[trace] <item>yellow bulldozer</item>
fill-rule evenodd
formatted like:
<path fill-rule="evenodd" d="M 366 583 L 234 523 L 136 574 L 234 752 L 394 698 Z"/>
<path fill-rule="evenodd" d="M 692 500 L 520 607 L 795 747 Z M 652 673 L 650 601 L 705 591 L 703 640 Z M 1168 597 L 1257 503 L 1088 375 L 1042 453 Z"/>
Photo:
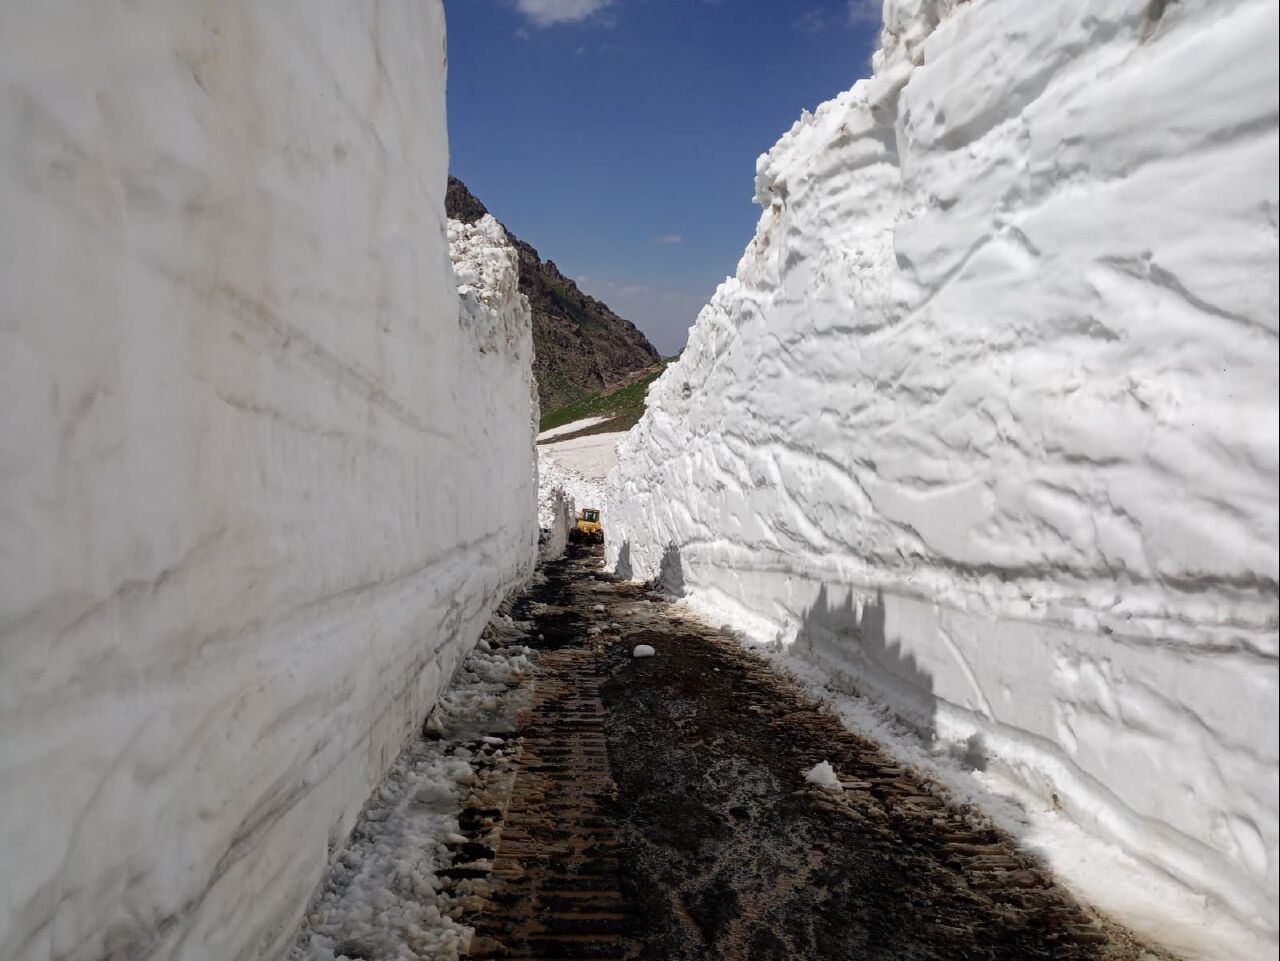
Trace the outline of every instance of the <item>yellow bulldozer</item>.
<path fill-rule="evenodd" d="M 580 512 L 574 528 L 570 533 L 570 539 L 577 542 L 603 543 L 604 537 L 602 525 L 600 521 L 600 511 L 595 508 L 583 508 Z"/>

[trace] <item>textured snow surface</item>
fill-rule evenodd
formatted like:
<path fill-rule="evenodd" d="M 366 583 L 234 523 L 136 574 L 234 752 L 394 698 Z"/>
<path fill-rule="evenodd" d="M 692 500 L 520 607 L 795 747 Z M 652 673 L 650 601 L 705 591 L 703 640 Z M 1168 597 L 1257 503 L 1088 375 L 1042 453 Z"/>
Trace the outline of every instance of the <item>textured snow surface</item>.
<path fill-rule="evenodd" d="M 0 565 L 0 957 L 7 961 L 121 958 L 256 961 L 282 957 L 334 850 L 506 590 L 529 575 L 536 547 L 529 315 L 515 307 L 515 259 L 483 226 L 471 237 L 462 310 L 450 265 L 443 208 L 447 161 L 443 12 L 437 0 L 388 0 L 375 6 L 316 0 L 254 4 L 142 2 L 128 5 L 0 5 L 0 209 L 0 410 L 0 525 L 5 533 Z"/>
<path fill-rule="evenodd" d="M 1271 0 L 929 2 L 889 0 L 875 76 L 802 118 L 756 166 L 760 224 L 737 269 L 700 316 L 684 355 L 650 389 L 646 418 L 621 444 L 606 503 L 609 562 L 638 579 L 656 576 L 696 608 L 761 640 L 783 642 L 835 684 L 865 692 L 938 741 L 958 745 L 1098 837 L 1206 899 L 1222 928 L 1256 938 L 1274 956 L 1277 891 L 1277 5 Z M 1145 923 L 1159 938 L 1177 918 Z"/>

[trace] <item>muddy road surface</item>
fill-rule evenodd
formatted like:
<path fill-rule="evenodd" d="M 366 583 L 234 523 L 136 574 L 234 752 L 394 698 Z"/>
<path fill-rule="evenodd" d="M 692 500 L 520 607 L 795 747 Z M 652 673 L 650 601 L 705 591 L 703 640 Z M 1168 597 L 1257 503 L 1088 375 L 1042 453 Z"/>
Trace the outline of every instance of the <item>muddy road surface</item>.
<path fill-rule="evenodd" d="M 516 614 L 533 622 L 530 644 L 539 650 L 531 708 L 523 718 L 514 786 L 506 806 L 471 812 L 468 821 L 496 842 L 485 909 L 461 920 L 476 927 L 472 957 L 513 959 L 642 959 L 646 961 L 916 961 L 1076 959 L 1155 961 L 1166 957 L 1100 921 L 1056 886 L 1042 865 L 980 819 L 948 802 L 934 786 L 852 733 L 729 636 L 678 614 L 660 595 L 600 573 L 600 549 L 578 545 L 544 571 L 546 579 L 519 603 Z M 842 781 L 837 789 L 809 784 L 804 772 L 828 759 Z M 654 647 L 654 657 L 631 656 L 640 643 Z"/>

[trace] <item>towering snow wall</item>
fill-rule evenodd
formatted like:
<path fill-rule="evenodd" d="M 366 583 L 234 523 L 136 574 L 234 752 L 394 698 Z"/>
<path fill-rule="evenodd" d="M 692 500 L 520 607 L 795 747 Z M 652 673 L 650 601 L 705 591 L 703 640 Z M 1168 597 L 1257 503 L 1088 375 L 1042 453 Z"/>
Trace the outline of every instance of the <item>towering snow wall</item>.
<path fill-rule="evenodd" d="M 650 391 L 648 415 L 622 445 L 608 500 L 610 563 L 638 578 L 660 575 L 698 607 L 762 640 L 779 640 L 945 741 L 968 742 L 1081 823 L 1225 906 L 1239 922 L 1275 943 L 1277 880 L 1277 4 L 1271 0 L 973 0 L 889 0 L 874 75 L 801 119 L 757 165 L 758 228 L 739 265 L 698 319 L 685 354 Z"/>
<path fill-rule="evenodd" d="M 146 1 L 128 4 L 0 4 L 0 457 L 0 959 L 265 960 L 282 956 L 331 852 L 506 590 L 529 571 L 536 545 L 529 313 L 498 304 L 475 283 L 486 262 L 515 304 L 515 257 L 481 238 L 460 254 L 461 306 L 447 250 L 444 20 L 439 0 Z"/>

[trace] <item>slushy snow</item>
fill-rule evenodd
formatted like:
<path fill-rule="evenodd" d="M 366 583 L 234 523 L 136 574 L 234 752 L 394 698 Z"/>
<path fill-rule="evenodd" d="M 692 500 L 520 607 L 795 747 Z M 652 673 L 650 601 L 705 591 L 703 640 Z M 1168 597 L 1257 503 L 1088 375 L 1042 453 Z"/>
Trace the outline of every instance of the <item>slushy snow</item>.
<path fill-rule="evenodd" d="M 621 443 L 606 502 L 608 559 L 639 579 L 655 578 L 712 620 L 784 648 L 833 685 L 887 706 L 940 751 L 967 754 L 1041 810 L 1101 842 L 1093 849 L 1146 873 L 1138 893 L 1174 884 L 1207 907 L 1194 917 L 1119 903 L 1102 862 L 1074 873 L 1081 890 L 1159 941 L 1201 936 L 1223 957 L 1274 957 L 1277 938 L 1277 314 L 1277 4 L 1272 0 L 1091 2 L 890 0 L 874 75 L 802 118 L 756 166 L 760 224 L 738 267 L 700 316 L 684 353 L 650 389 L 646 417 Z"/>
<path fill-rule="evenodd" d="M 526 636 L 527 625 L 498 614 L 484 632 L 494 643 L 482 643 L 467 657 L 432 718 L 437 725 L 427 731 L 439 740 L 412 739 L 358 819 L 349 845 L 335 857 L 330 875 L 309 909 L 291 957 L 295 961 L 339 961 L 345 957 L 445 961 L 465 957 L 472 930 L 454 921 L 449 913 L 464 913 L 473 906 L 466 901 L 480 892 L 473 880 L 450 887 L 440 872 L 453 865 L 454 850 L 466 840 L 459 832 L 458 817 L 470 792 L 484 792 L 486 779 L 499 789 L 513 774 L 513 759 L 505 753 L 505 739 L 483 732 L 515 730 L 518 711 L 527 706 L 527 692 L 513 685 L 530 667 L 526 648 L 517 643 Z"/>

